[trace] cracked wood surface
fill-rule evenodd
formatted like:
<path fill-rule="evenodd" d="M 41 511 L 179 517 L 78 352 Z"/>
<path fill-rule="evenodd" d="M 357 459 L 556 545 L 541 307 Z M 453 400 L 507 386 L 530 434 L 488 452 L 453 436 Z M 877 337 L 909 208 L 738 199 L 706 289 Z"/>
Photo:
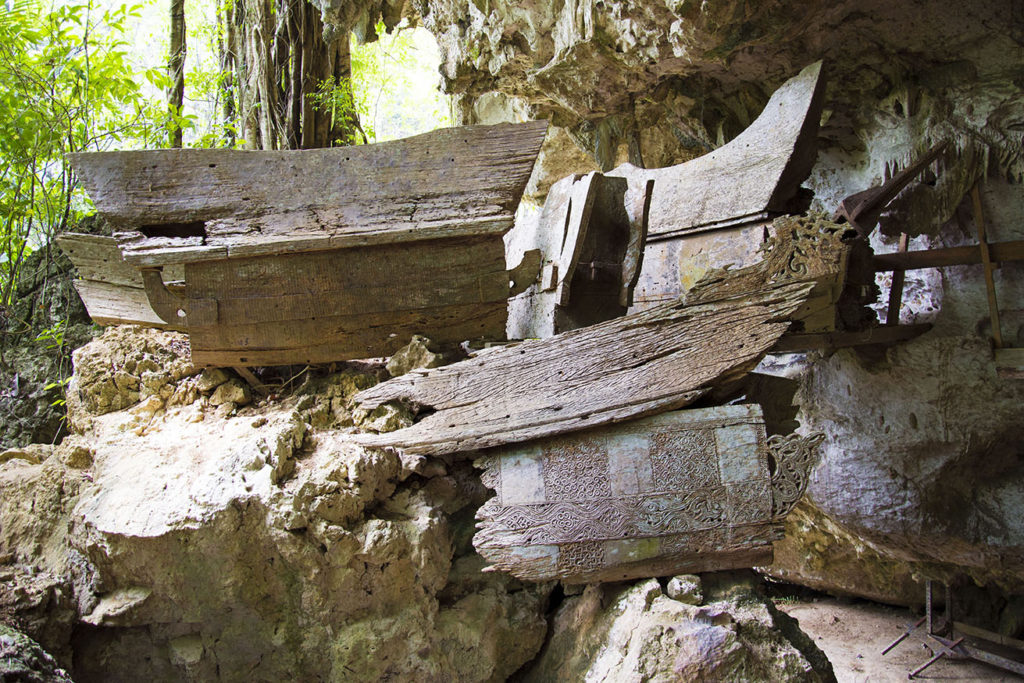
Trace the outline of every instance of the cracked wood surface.
<path fill-rule="evenodd" d="M 755 222 L 779 213 L 787 213 L 792 199 L 811 170 L 817 155 L 816 139 L 824 102 L 825 86 L 821 61 L 807 67 L 786 82 L 774 93 L 757 119 L 737 137 L 709 154 L 679 165 L 656 169 L 641 169 L 626 163 L 605 175 L 626 177 L 631 187 L 644 185 L 653 180 L 649 211 L 648 240 L 655 241 L 695 232 Z"/>
<path fill-rule="evenodd" d="M 690 305 L 678 302 L 548 338 L 485 351 L 470 359 L 442 368 L 414 371 L 357 394 L 356 403 L 367 411 L 392 400 L 416 405 L 425 416 L 411 427 L 388 433 L 352 437 L 363 445 L 399 447 L 409 453 L 441 454 L 475 450 L 588 428 L 683 407 L 718 385 L 732 381 L 752 369 L 788 328 L 790 316 L 802 305 L 814 285 L 792 282 L 766 285 L 763 290 Z"/>
<path fill-rule="evenodd" d="M 70 158 L 101 215 L 123 231 L 117 235 L 128 264 L 156 265 L 443 238 L 507 232 L 547 130 L 547 121 L 524 123 L 442 129 L 406 139 L 370 145 L 327 149 L 278 151 L 202 150 L 162 150 L 76 154 Z"/>

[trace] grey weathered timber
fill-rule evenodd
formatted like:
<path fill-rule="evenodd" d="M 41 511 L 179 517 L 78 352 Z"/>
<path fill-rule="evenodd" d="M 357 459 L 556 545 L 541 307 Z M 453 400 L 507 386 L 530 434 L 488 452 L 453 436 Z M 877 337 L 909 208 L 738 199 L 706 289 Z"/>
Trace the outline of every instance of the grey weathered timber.
<path fill-rule="evenodd" d="M 194 364 L 201 366 L 242 366 L 324 362 L 391 355 L 414 334 L 425 334 L 438 343 L 505 338 L 508 295 L 531 286 L 540 268 L 539 252 L 527 250 L 518 266 L 507 270 L 503 235 L 512 225 L 514 212 L 546 132 L 545 121 L 525 124 L 452 128 L 390 143 L 337 149 L 266 152 L 219 150 L 177 150 L 77 155 L 73 160 L 102 215 L 125 229 L 117 235 L 125 260 L 138 271 L 151 307 L 160 320 L 188 331 Z M 184 287 L 168 287 L 168 267 L 183 268 Z"/>
<path fill-rule="evenodd" d="M 87 234 L 65 233 L 57 237 L 57 244 L 70 259 L 78 274 L 74 284 L 94 322 L 100 325 L 123 324 L 132 324 L 170 329 L 179 329 L 180 325 L 168 323 L 154 311 L 147 297 L 142 275 L 138 269 L 124 262 L 120 251 L 114 238 Z M 165 276 L 170 281 L 182 279 L 184 275 L 182 267 L 168 267 Z"/>
<path fill-rule="evenodd" d="M 873 187 L 844 198 L 832 218 L 838 222 L 848 221 L 862 237 L 868 237 L 876 225 L 882 213 L 888 205 L 908 184 L 940 155 L 947 146 L 947 142 L 943 141 L 936 145 L 921 157 L 878 187 Z"/>
<path fill-rule="evenodd" d="M 473 540 L 476 550 L 492 565 L 487 570 L 502 570 L 524 580 L 587 583 L 765 565 L 772 561 L 772 542 L 782 536 L 781 521 L 804 491 L 820 437 L 766 437 L 762 412 L 755 404 L 670 412 L 648 418 L 494 450 L 474 463 L 483 470 L 482 481 L 497 494 L 477 511 L 478 531 Z"/>
<path fill-rule="evenodd" d="M 772 222 L 769 238 L 760 247 L 761 260 L 749 266 L 737 269 L 727 268 L 709 271 L 685 295 L 686 301 L 699 302 L 756 290 L 771 282 L 798 281 L 813 283 L 814 287 L 808 299 L 793 317 L 800 332 L 827 332 L 836 330 L 842 316 L 855 317 L 862 306 L 871 297 L 862 292 L 863 287 L 873 282 L 873 270 L 870 265 L 870 250 L 849 226 L 834 223 L 821 214 L 811 214 L 807 216 L 783 216 Z M 848 281 L 851 257 L 856 245 L 866 250 L 855 262 L 856 277 L 852 283 Z"/>
<path fill-rule="evenodd" d="M 632 301 L 632 292 L 637 280 L 646 234 L 650 184 L 632 189 L 623 178 L 610 178 L 597 172 L 580 176 L 567 176 L 550 187 L 539 221 L 519 224 L 509 235 L 507 253 L 512 259 L 529 249 L 538 249 L 541 257 L 541 278 L 521 295 L 511 299 L 507 332 L 510 339 L 541 338 L 623 315 Z M 631 196 L 634 190 L 642 196 Z"/>
<path fill-rule="evenodd" d="M 757 222 L 778 214 L 790 212 L 790 204 L 813 165 L 817 153 L 816 141 L 822 110 L 825 86 L 821 62 L 817 62 L 784 83 L 772 96 L 760 115 L 743 133 L 713 152 L 680 165 L 658 169 L 641 169 L 627 163 L 605 175 L 626 178 L 631 187 L 641 187 L 653 180 L 648 227 L 648 242 L 690 233 Z"/>
<path fill-rule="evenodd" d="M 392 355 L 414 334 L 427 334 L 439 344 L 471 339 L 501 339 L 504 335 L 509 281 L 501 238 L 486 237 L 449 239 L 185 264 L 186 294 L 169 301 L 166 316 L 181 310 L 192 343 L 192 362 L 198 366 L 265 365 L 325 362 Z M 150 301 L 166 300 L 157 283 L 150 294 Z"/>
<path fill-rule="evenodd" d="M 141 266 L 248 257 L 292 251 L 303 252 L 415 240 L 500 234 L 512 227 L 513 215 L 546 132 L 546 121 L 517 124 L 448 128 L 393 142 L 340 148 L 284 151 L 178 150 L 72 154 L 71 161 L 101 215 L 123 231 L 117 236 L 128 263 Z"/>
<path fill-rule="evenodd" d="M 731 382 L 751 370 L 787 329 L 789 318 L 804 302 L 814 285 L 788 282 L 766 285 L 759 290 L 692 305 L 679 302 L 543 339 L 487 350 L 457 364 L 426 370 L 417 370 L 359 393 L 354 400 L 366 411 L 393 400 L 415 406 L 423 417 L 412 426 L 394 432 L 352 437 L 367 446 L 396 446 L 410 453 L 441 454 L 486 448 L 569 432 L 684 407 L 719 384 Z"/>

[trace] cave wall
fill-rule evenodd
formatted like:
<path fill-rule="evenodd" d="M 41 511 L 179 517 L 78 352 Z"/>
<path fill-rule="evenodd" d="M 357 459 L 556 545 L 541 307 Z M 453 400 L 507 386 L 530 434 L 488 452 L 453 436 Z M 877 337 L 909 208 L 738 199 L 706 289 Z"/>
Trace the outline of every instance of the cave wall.
<path fill-rule="evenodd" d="M 569 173 L 611 168 L 624 160 L 650 167 L 679 163 L 714 149 L 739 133 L 757 116 L 773 89 L 807 63 L 823 58 L 829 81 L 817 163 L 805 185 L 816 193 L 812 208 L 832 212 L 843 197 L 882 182 L 940 140 L 951 142 L 939 160 L 896 200 L 871 238 L 877 252 L 894 251 L 900 232 L 908 233 L 911 250 L 976 243 L 967 192 L 980 182 L 990 241 L 1021 239 L 1024 106 L 1019 96 L 1024 78 L 1022 8 L 1001 2 L 959 3 L 942 0 L 914 3 L 865 2 L 751 3 L 732 1 L 630 3 L 599 0 L 523 4 L 490 0 L 419 1 L 414 8 L 441 46 L 443 88 L 454 95 L 461 124 L 548 117 L 553 125 L 530 186 L 526 202 L 540 203 L 550 183 Z M 802 429 L 822 431 L 828 436 L 802 512 L 794 517 L 771 574 L 824 589 L 902 603 L 920 602 L 919 580 L 967 575 L 979 583 L 1019 592 L 1024 544 L 1021 420 L 1024 416 L 1022 382 L 997 378 L 990 346 L 991 329 L 981 268 L 969 266 L 907 273 L 902 322 L 933 322 L 933 332 L 890 350 L 811 355 L 784 363 Z M 1006 264 L 995 273 L 1007 345 L 1021 344 L 1021 265 Z M 881 274 L 879 302 L 887 301 L 890 276 Z"/>

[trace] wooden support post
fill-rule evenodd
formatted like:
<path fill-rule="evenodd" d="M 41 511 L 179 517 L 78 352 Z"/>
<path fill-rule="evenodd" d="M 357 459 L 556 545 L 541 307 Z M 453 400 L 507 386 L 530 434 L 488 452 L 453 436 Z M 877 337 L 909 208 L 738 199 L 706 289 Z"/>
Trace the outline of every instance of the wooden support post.
<path fill-rule="evenodd" d="M 927 579 L 925 583 L 926 603 L 926 628 L 928 634 L 934 634 L 933 623 L 933 602 L 932 581 Z"/>
<path fill-rule="evenodd" d="M 232 369 L 244 379 L 256 393 L 264 397 L 270 394 L 270 389 L 260 381 L 254 373 L 246 367 L 242 366 L 234 366 Z"/>
<path fill-rule="evenodd" d="M 889 302 L 886 319 L 886 325 L 891 326 L 900 324 L 900 311 L 902 299 L 902 295 L 905 279 L 905 273 L 902 271 L 894 271 L 892 277 L 892 282 L 890 290 Z M 898 251 L 902 253 L 906 252 L 908 247 L 908 234 L 904 232 L 900 235 Z"/>
<path fill-rule="evenodd" d="M 984 271 L 990 311 L 993 341 L 996 349 L 1002 348 L 1003 344 L 993 274 L 992 275 L 993 266 L 986 238 L 980 192 L 976 184 L 971 190 L 972 208 L 979 240 L 979 245 Z"/>

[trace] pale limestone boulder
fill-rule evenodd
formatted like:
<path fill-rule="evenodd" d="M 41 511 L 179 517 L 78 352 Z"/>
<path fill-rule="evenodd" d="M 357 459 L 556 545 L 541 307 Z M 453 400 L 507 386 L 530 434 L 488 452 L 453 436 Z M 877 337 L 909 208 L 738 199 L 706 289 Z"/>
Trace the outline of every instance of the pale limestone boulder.
<path fill-rule="evenodd" d="M 703 605 L 689 605 L 666 596 L 657 580 L 652 579 L 631 584 L 589 586 L 581 595 L 567 598 L 554 616 L 548 642 L 540 657 L 523 672 L 524 681 L 576 680 L 617 682 L 638 681 L 737 681 L 762 680 L 811 681 L 833 680 L 831 668 L 812 644 L 808 653 L 819 669 L 781 632 L 774 608 L 756 593 L 756 582 L 747 574 L 721 573 Z M 807 650 L 807 638 L 793 638 Z M 798 637 L 799 630 L 785 629 Z"/>
<path fill-rule="evenodd" d="M 387 362 L 386 369 L 393 378 L 419 368 L 431 368 L 445 364 L 444 354 L 430 350 L 431 341 L 427 337 L 420 335 L 413 335 L 409 343 L 397 351 Z"/>

